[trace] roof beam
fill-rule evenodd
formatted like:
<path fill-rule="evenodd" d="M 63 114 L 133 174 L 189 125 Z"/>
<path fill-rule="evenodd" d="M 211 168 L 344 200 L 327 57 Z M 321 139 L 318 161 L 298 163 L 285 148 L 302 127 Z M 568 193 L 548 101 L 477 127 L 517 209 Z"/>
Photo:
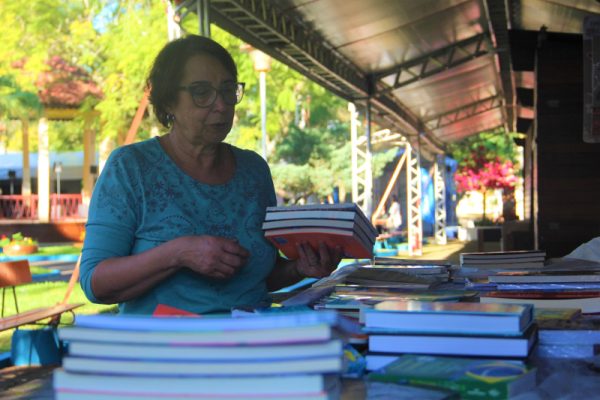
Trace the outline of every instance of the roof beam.
<path fill-rule="evenodd" d="M 388 69 L 374 74 L 374 80 L 380 80 L 391 75 L 395 75 L 394 82 L 387 90 L 393 90 L 410 84 L 452 68 L 474 59 L 485 55 L 489 53 L 487 44 L 489 40 L 488 35 L 484 33 L 472 37 L 443 48 L 436 50 L 421 57 L 411 60 Z"/>
<path fill-rule="evenodd" d="M 509 34 L 510 23 L 506 0 L 485 0 L 483 3 L 488 15 L 488 19 L 495 44 L 498 73 L 500 76 L 505 102 L 503 111 L 507 121 L 505 129 L 512 131 L 516 131 L 516 117 L 515 108 L 516 104 L 515 87 L 515 83 L 512 71 L 512 62 L 511 58 Z"/>
<path fill-rule="evenodd" d="M 469 118 L 474 116 L 503 106 L 502 97 L 500 96 L 492 96 L 466 105 L 436 116 L 425 121 L 426 125 L 431 129 L 436 129 L 444 127 Z"/>
<path fill-rule="evenodd" d="M 371 102 L 375 119 L 390 127 L 407 135 L 425 135 L 434 152 L 444 152 L 444 147 L 412 112 L 389 93 L 383 92 L 381 83 L 375 82 L 330 45 L 319 35 L 305 26 L 289 11 L 283 12 L 277 8 L 277 2 L 264 0 L 210 0 L 211 19 L 221 27 L 255 47 L 288 65 L 342 98 L 352 102 Z"/>

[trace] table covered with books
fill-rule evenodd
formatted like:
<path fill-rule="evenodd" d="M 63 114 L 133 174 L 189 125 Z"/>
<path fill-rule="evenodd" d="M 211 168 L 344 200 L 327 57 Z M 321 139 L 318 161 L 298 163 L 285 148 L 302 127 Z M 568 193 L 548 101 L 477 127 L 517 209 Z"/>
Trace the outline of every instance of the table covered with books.
<path fill-rule="evenodd" d="M 62 367 L 54 373 L 52 393 L 59 399 L 113 398 L 146 399 L 155 397 L 180 398 L 223 396 L 228 399 L 249 398 L 376 399 L 399 398 L 440 399 L 463 398 L 576 399 L 597 397 L 600 392 L 600 328 L 598 280 L 600 265 L 579 260 L 567 260 L 544 266 L 544 255 L 537 252 L 514 254 L 507 252 L 490 255 L 464 255 L 455 267 L 444 261 L 423 261 L 376 258 L 374 264 L 368 261 L 349 264 L 303 290 L 278 298 L 277 307 L 233 310 L 230 317 L 147 317 L 81 316 L 74 327 L 60 328 L 59 335 L 69 348 Z"/>

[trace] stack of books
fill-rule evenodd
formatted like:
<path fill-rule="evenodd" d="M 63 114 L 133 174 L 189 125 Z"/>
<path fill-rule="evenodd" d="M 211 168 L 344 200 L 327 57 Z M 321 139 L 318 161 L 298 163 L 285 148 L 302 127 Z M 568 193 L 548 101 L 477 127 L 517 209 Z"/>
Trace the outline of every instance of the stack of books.
<path fill-rule="evenodd" d="M 344 258 L 373 258 L 373 248 L 378 232 L 358 206 L 352 202 L 342 204 L 323 204 L 296 206 L 268 207 L 266 211 L 266 216 L 262 227 L 266 236 L 288 259 L 295 259 L 299 257 L 296 245 L 307 241 L 316 251 L 321 242 L 333 248 L 339 246 L 343 251 Z"/>
<path fill-rule="evenodd" d="M 568 309 L 579 308 L 583 314 L 600 312 L 600 269 L 568 269 L 550 266 L 539 270 L 508 271 L 498 272 L 488 277 L 488 282 L 494 286 L 494 291 L 481 294 L 481 302 L 488 303 L 523 304 L 523 303 L 532 304 L 540 308 Z"/>
<path fill-rule="evenodd" d="M 377 304 L 371 309 L 365 309 L 365 330 L 369 336 L 368 340 L 367 369 L 372 370 L 378 369 L 404 353 L 440 355 L 484 357 L 497 357 L 519 359 L 527 358 L 537 338 L 537 328 L 533 321 L 533 307 L 529 305 L 484 304 L 465 302 L 452 303 L 448 302 L 395 301 L 388 300 Z"/>
<path fill-rule="evenodd" d="M 547 319 L 539 322 L 539 335 L 538 344 L 535 350 L 536 357 L 545 358 L 592 359 L 600 354 L 600 319 L 594 318 L 588 319 L 580 316 L 577 318 L 564 320 L 556 319 Z"/>
<path fill-rule="evenodd" d="M 545 251 L 537 250 L 524 250 L 520 251 L 483 252 L 460 253 L 460 263 L 461 267 L 474 267 L 482 269 L 512 269 L 539 268 L 543 268 L 546 255 Z"/>
<path fill-rule="evenodd" d="M 59 329 L 59 337 L 68 343 L 68 354 L 63 361 L 63 368 L 54 372 L 55 399 L 111 399 L 116 398 L 139 399 L 160 398 L 178 399 L 197 398 L 279 398 L 326 399 L 338 397 L 340 388 L 339 376 L 343 369 L 343 345 L 340 334 L 356 331 L 357 326 L 332 312 L 303 311 L 241 318 L 233 318 L 224 316 L 174 317 L 115 316 L 109 315 L 79 316 L 75 327 Z"/>

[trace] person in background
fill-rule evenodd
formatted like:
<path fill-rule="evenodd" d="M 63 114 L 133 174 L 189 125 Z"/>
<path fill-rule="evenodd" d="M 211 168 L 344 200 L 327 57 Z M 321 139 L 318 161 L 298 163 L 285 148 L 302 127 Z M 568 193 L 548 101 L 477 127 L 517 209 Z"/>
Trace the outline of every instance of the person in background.
<path fill-rule="evenodd" d="M 223 142 L 233 125 L 235 106 L 242 100 L 245 84 L 238 81 L 237 68 L 230 54 L 219 44 L 208 38 L 191 35 L 167 44 L 157 56 L 147 81 L 150 99 L 157 119 L 168 131 L 164 135 L 116 149 L 110 156 L 97 183 L 91 200 L 81 263 L 81 285 L 89 300 L 99 303 L 119 303 L 120 313 L 151 314 L 159 304 L 195 313 L 227 312 L 233 307 L 264 303 L 269 300 L 269 292 L 294 283 L 306 277 L 325 277 L 336 268 L 341 258 L 341 248 L 332 249 L 322 244 L 316 250 L 305 243 L 298 246 L 300 257 L 296 260 L 283 259 L 264 237 L 261 227 L 267 206 L 276 206 L 276 197 L 268 164 L 257 154 Z"/>
<path fill-rule="evenodd" d="M 396 231 L 401 230 L 402 220 L 400 205 L 398 198 L 396 194 L 392 194 L 392 200 L 390 206 L 388 210 L 388 217 L 386 225 L 389 231 Z"/>

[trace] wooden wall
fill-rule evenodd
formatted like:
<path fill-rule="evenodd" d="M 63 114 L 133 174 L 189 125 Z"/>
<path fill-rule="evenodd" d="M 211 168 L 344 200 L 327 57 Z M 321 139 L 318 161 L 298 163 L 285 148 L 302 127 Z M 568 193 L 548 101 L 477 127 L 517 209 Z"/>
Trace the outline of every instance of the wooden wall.
<path fill-rule="evenodd" d="M 565 255 L 580 244 L 600 235 L 600 144 L 583 143 L 583 60 L 581 35 L 549 34 L 538 45 L 535 67 L 536 77 L 535 102 L 536 116 L 534 124 L 534 169 L 533 174 L 534 208 L 534 221 L 538 248 L 545 250 L 550 258 Z"/>

